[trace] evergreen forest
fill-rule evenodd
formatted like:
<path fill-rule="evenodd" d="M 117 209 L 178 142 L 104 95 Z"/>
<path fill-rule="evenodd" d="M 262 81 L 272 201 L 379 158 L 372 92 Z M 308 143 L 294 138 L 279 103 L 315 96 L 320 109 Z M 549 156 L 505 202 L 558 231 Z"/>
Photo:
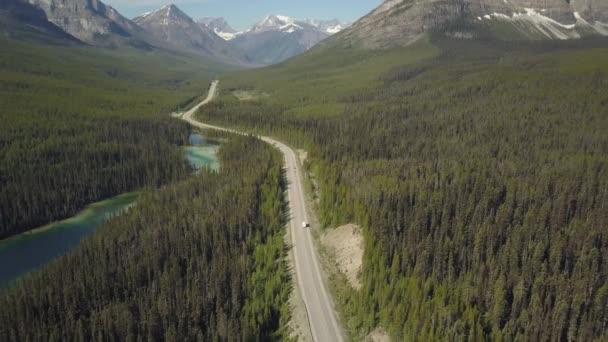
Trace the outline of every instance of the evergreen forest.
<path fill-rule="evenodd" d="M 289 317 L 288 298 L 291 284 L 285 259 L 284 229 L 286 216 L 283 198 L 284 184 L 281 153 L 254 137 L 230 136 L 220 149 L 221 172 L 206 170 L 156 191 L 146 191 L 134 207 L 124 214 L 110 220 L 69 254 L 54 261 L 46 267 L 22 278 L 13 287 L 0 291 L 0 341 L 93 341 L 279 341 L 288 338 L 284 327 Z"/>
<path fill-rule="evenodd" d="M 186 124 L 169 118 L 169 113 L 188 106 L 200 96 L 217 67 L 190 56 L 172 55 L 161 52 L 146 54 L 134 49 L 111 50 L 56 43 L 39 44 L 0 37 L 0 131 L 0 238 L 11 236 L 73 215 L 90 203 L 145 187 L 153 188 L 185 177 L 190 171 L 179 147 L 187 142 L 190 127 Z"/>
<path fill-rule="evenodd" d="M 236 74 L 223 79 L 221 97 L 198 114 L 199 120 L 269 134 L 309 151 L 308 170 L 319 186 L 319 216 L 326 228 L 354 221 L 364 227 L 365 250 L 361 289 L 336 293 L 346 329 L 353 339 L 360 340 L 377 327 L 384 327 L 395 340 L 506 341 L 598 341 L 608 339 L 608 91 L 608 51 L 605 40 L 582 40 L 574 42 L 522 43 L 453 40 L 431 36 L 407 48 L 384 51 L 362 51 L 330 42 L 284 64 L 267 69 Z"/>

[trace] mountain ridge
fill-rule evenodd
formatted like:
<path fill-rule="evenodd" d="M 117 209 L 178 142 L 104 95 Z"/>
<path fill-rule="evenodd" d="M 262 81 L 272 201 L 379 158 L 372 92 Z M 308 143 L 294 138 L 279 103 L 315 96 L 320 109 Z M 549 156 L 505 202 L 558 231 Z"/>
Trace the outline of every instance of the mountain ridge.
<path fill-rule="evenodd" d="M 117 40 L 134 40 L 145 41 L 145 32 L 137 25 L 130 20 L 123 16 L 111 6 L 106 5 L 102 2 L 97 0 L 73 0 L 69 1 L 53 0 L 21 0 L 42 10 L 46 15 L 48 21 L 72 36 L 88 44 L 101 45 L 113 44 Z"/>
<path fill-rule="evenodd" d="M 48 20 L 45 12 L 41 9 L 29 3 L 18 0 L 4 0 L 0 5 L 0 31 L 10 37 L 27 37 L 39 39 L 42 37 L 47 37 L 59 41 L 69 43 L 81 43 L 79 40 L 68 33 Z"/>
<path fill-rule="evenodd" d="M 203 17 L 196 21 L 201 25 L 204 26 L 212 30 L 219 36 L 225 40 L 233 39 L 238 32 L 233 28 L 230 25 L 223 17 Z"/>
<path fill-rule="evenodd" d="M 274 14 L 267 16 L 245 31 L 234 34 L 230 41 L 231 45 L 246 53 L 251 60 L 261 65 L 267 65 L 279 63 L 307 51 L 330 36 L 332 32 L 337 32 L 349 24 L 342 24 L 336 19 L 328 21 L 306 19 L 302 20 L 284 15 Z"/>
<path fill-rule="evenodd" d="M 608 2 L 599 0 L 386 0 L 381 5 L 359 20 L 348 29 L 338 34 L 337 40 L 350 45 L 361 45 L 367 48 L 377 48 L 395 46 L 406 46 L 419 39 L 423 34 L 438 31 L 449 36 L 469 39 L 474 37 L 487 36 L 503 40 L 516 40 L 571 39 L 581 38 L 590 35 L 608 35 Z"/>
<path fill-rule="evenodd" d="M 146 13 L 134 18 L 133 21 L 154 37 L 173 46 L 199 54 L 215 58 L 231 64 L 247 64 L 247 60 L 244 55 L 230 46 L 225 40 L 220 37 L 212 30 L 204 25 L 199 24 L 174 4 L 169 4 L 155 11 Z"/>

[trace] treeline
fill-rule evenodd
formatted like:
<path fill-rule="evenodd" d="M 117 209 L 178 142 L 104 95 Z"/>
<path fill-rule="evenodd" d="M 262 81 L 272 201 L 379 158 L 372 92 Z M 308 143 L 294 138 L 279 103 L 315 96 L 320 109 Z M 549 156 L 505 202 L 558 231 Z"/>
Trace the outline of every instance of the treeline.
<path fill-rule="evenodd" d="M 3 48 L 0 52 L 0 167 L 0 239 L 32 229 L 73 215 L 90 203 L 143 187 L 154 187 L 184 178 L 190 171 L 178 146 L 188 142 L 189 125 L 167 118 L 168 114 L 207 87 L 204 81 L 189 81 L 190 77 L 201 77 L 200 72 L 191 72 L 201 66 L 184 57 L 159 55 L 149 56 L 135 50 L 116 51 L 73 46 L 57 46 L 19 42 L 0 36 Z M 172 65 L 177 58 L 181 64 L 168 68 L 153 68 L 162 63 Z"/>
<path fill-rule="evenodd" d="M 71 253 L 53 262 L 49 266 L 18 281 L 15 286 L 0 293 L 0 341 L 48 340 L 192 341 L 281 340 L 287 337 L 284 330 L 288 317 L 288 297 L 290 289 L 284 241 L 285 210 L 282 198 L 285 186 L 282 174 L 282 158 L 279 152 L 257 139 L 249 137 L 232 137 L 220 150 L 221 172 L 204 170 L 186 180 L 143 195 L 129 212 L 109 221 Z"/>
<path fill-rule="evenodd" d="M 69 119 L 58 113 L 39 115 L 31 122 L 23 124 L 11 122 L 1 128 L 2 143 L 0 149 L 0 238 L 41 226 L 49 222 L 71 216 L 90 203 L 122 193 L 145 187 L 157 187 L 168 182 L 183 179 L 191 170 L 178 146 L 187 144 L 189 129 L 187 124 L 165 117 L 134 118 L 130 119 L 101 117 L 73 117 Z"/>
<path fill-rule="evenodd" d="M 502 49 L 476 42 L 434 42 L 445 51 L 437 58 L 394 68 L 378 75 L 373 90 L 336 95 L 332 103 L 321 90 L 302 86 L 313 83 L 340 89 L 344 81 L 338 81 L 339 68 L 331 78 L 319 77 L 316 83 L 298 73 L 297 60 L 291 73 L 289 64 L 272 70 L 274 81 L 258 73 L 268 98 L 239 103 L 229 93 L 199 114 L 209 122 L 241 125 L 266 132 L 306 146 L 313 160 L 309 166 L 321 182 L 320 210 L 323 223 L 328 226 L 355 220 L 365 227 L 366 244 L 362 289 L 340 297 L 348 330 L 357 339 L 381 325 L 397 340 L 442 340 L 593 341 L 608 337 L 608 92 L 608 50 L 598 49 Z M 345 86 L 367 88 L 361 73 L 349 73 Z M 241 79 L 224 83 L 224 90 L 248 82 Z M 281 67 L 291 82 L 282 81 Z M 256 86 L 255 74 L 248 81 L 250 86 Z M 341 106 L 346 108 L 339 113 L 331 109 Z"/>

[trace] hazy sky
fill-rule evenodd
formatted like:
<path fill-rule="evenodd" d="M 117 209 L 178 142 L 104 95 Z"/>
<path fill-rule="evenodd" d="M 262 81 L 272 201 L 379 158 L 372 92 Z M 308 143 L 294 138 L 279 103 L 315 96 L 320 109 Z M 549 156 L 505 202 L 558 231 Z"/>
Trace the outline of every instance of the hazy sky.
<path fill-rule="evenodd" d="M 186 13 L 195 19 L 205 16 L 225 17 L 235 29 L 243 29 L 260 20 L 268 14 L 280 14 L 300 18 L 330 19 L 337 18 L 343 21 L 354 21 L 367 13 L 380 4 L 381 0 L 172 0 L 106 0 L 102 2 L 114 7 L 125 16 L 132 18 L 145 12 L 152 11 L 170 3 L 174 3 Z"/>

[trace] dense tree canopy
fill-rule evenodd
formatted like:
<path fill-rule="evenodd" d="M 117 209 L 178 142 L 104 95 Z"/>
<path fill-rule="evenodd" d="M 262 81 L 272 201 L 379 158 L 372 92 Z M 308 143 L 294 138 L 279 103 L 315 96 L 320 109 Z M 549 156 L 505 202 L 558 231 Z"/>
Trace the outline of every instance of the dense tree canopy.
<path fill-rule="evenodd" d="M 421 45 L 404 51 L 359 56 L 355 62 L 343 51 L 329 48 L 278 67 L 225 81 L 223 98 L 199 114 L 204 120 L 266 132 L 306 147 L 313 158 L 309 166 L 319 180 L 321 219 L 328 226 L 356 220 L 365 227 L 366 244 L 362 289 L 340 297 L 348 329 L 356 339 L 381 324 L 398 340 L 577 340 L 586 341 L 608 337 L 608 92 L 608 49 L 593 48 L 594 42 L 575 43 L 578 47 L 497 47 L 485 43 L 437 40 L 431 42 L 442 50 L 435 58 L 412 60 L 411 56 L 433 48 Z M 238 101 L 230 91 L 242 88 L 264 96 L 248 101 Z M 348 60 L 344 66 L 329 62 L 311 70 L 312 57 L 322 60 L 334 52 L 336 60 Z M 374 65 L 377 71 L 373 77 L 366 65 Z"/>
<path fill-rule="evenodd" d="M 111 220 L 67 256 L 58 259 L 45 268 L 18 281 L 15 286 L 0 293 L 0 341 L 46 340 L 51 341 L 84 340 L 157 341 L 188 341 L 281 340 L 286 337 L 284 327 L 289 314 L 287 304 L 290 286 L 285 260 L 282 160 L 280 153 L 257 139 L 248 137 L 232 137 L 220 150 L 221 172 L 206 170 L 184 181 L 145 193 L 129 212 Z"/>
<path fill-rule="evenodd" d="M 73 118 L 68 126 L 58 113 L 48 116 L 38 115 L 35 122 L 22 125 L 13 124 L 2 128 L 0 134 L 6 141 L 0 151 L 0 238 L 43 225 L 49 222 L 70 216 L 90 203 L 102 199 L 108 198 L 117 194 L 145 187 L 156 187 L 170 181 L 182 179 L 188 174 L 190 169 L 177 145 L 186 143 L 189 131 L 189 126 L 168 118 L 112 119 L 104 118 Z"/>
<path fill-rule="evenodd" d="M 205 72 L 199 63 L 184 57 L 159 54 L 148 56 L 140 52 L 125 50 L 121 52 L 76 46 L 59 46 L 19 42 L 0 36 L 0 54 L 0 135 L 0 239 L 73 215 L 90 203 L 142 187 L 155 187 L 184 177 L 190 172 L 178 146 L 187 142 L 189 128 L 187 124 L 169 119 L 168 113 L 187 105 L 196 98 L 206 86 Z M 193 77 L 201 80 L 190 81 Z"/>

